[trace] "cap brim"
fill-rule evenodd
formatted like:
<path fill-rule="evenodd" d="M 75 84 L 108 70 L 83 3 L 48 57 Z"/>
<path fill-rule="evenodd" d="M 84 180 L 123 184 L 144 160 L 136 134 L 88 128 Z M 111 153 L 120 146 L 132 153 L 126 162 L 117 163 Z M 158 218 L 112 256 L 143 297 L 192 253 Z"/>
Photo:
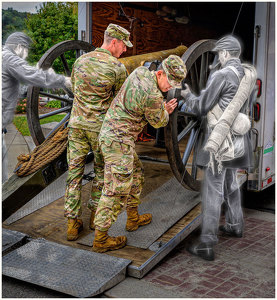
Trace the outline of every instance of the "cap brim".
<path fill-rule="evenodd" d="M 123 39 L 124 44 L 128 47 L 133 47 L 133 44 L 129 41 L 124 41 Z"/>
<path fill-rule="evenodd" d="M 182 88 L 182 86 L 181 82 L 179 83 L 177 83 L 173 81 L 169 81 L 169 83 L 172 87 L 173 88 L 178 88 L 178 89 Z"/>

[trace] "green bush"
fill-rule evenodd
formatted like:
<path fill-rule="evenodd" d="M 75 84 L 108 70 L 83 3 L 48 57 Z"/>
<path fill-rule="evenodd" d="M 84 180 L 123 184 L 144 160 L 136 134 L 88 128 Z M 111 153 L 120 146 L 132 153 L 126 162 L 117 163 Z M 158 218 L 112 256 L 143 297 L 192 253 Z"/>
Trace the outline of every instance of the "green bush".
<path fill-rule="evenodd" d="M 66 40 L 78 40 L 78 2 L 58 2 L 46 1 L 41 3 L 40 7 L 37 9 L 37 13 L 28 15 L 26 22 L 26 29 L 28 34 L 32 39 L 34 43 L 33 43 L 29 53 L 28 60 L 29 64 L 36 64 L 39 60 L 53 45 Z M 67 61 L 70 70 L 72 70 L 72 66 L 76 59 L 76 55 L 75 51 L 71 50 L 65 52 L 64 55 Z M 53 61 L 52 68 L 58 73 L 63 74 L 65 73 L 63 64 L 60 58 Z"/>
<path fill-rule="evenodd" d="M 58 100 L 52 100 L 48 102 L 45 106 L 51 108 L 61 108 L 61 102 Z"/>
<path fill-rule="evenodd" d="M 16 113 L 20 113 L 21 114 L 26 113 L 27 99 L 22 99 L 21 101 L 20 99 L 16 107 Z"/>

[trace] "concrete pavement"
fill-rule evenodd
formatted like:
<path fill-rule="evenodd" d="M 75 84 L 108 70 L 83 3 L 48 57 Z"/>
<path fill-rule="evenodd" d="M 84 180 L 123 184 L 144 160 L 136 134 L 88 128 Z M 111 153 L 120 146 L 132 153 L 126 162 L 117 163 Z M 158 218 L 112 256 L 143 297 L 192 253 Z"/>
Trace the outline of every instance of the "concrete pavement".
<path fill-rule="evenodd" d="M 193 298 L 238 298 L 242 297 L 249 298 L 275 298 L 275 214 L 251 209 L 244 209 L 245 219 L 245 230 L 243 238 L 229 238 L 220 236 L 219 243 L 215 248 L 216 258 L 215 262 L 207 262 L 191 255 L 185 250 L 187 244 L 198 236 L 199 231 L 194 232 L 174 249 L 143 278 L 139 279 L 128 277 L 119 284 L 111 289 L 104 292 L 100 297 L 127 298 L 182 298 L 186 297 Z M 69 296 L 10 278 L 3 277 L 2 290 L 2 298 L 62 298 Z M 33 146 L 30 137 L 24 137 L 11 125 L 6 136 L 9 159 L 9 171 L 11 175 L 17 161 L 16 157 L 20 154 L 29 152 Z M 274 200 L 274 192 L 271 199 Z M 222 217 L 221 224 L 224 221 Z"/>
<path fill-rule="evenodd" d="M 7 126 L 7 135 L 6 133 L 4 137 L 5 139 L 7 149 L 8 161 L 8 173 L 9 177 L 12 175 L 14 170 L 17 163 L 17 157 L 21 154 L 26 154 L 33 150 L 35 146 L 31 137 L 27 136 L 22 136 L 20 132 L 18 131 L 14 125 L 15 124 L 11 124 Z"/>

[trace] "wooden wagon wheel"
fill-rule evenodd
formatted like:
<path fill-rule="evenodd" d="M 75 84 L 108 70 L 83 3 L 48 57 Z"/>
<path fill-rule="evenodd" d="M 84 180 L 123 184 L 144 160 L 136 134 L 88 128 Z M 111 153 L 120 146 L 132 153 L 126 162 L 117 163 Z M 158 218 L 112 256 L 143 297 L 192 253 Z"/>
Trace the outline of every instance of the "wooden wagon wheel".
<path fill-rule="evenodd" d="M 62 119 L 56 127 L 60 126 L 60 125 L 68 120 L 70 115 L 74 96 L 70 90 L 56 90 L 46 91 L 38 87 L 31 86 L 28 88 L 27 99 L 27 119 L 30 132 L 33 139 L 36 145 L 41 144 L 45 139 L 43 132 L 41 127 L 40 120 L 62 113 L 66 113 L 65 117 Z M 43 69 L 47 69 L 51 67 L 56 59 L 60 59 L 62 63 L 64 70 L 64 76 L 71 76 L 71 69 L 69 65 L 65 54 L 69 51 L 75 51 L 76 60 L 83 52 L 88 52 L 92 51 L 96 48 L 88 43 L 83 41 L 73 40 L 68 41 L 64 41 L 57 44 L 50 48 L 41 58 L 39 62 L 39 66 Z M 67 104 L 63 107 L 58 109 L 52 112 L 41 115 L 39 115 L 39 97 L 47 97 L 51 99 L 60 101 Z"/>
<path fill-rule="evenodd" d="M 196 151 L 197 141 L 202 128 L 202 121 L 196 116 L 186 111 L 182 112 L 178 107 L 170 116 L 169 122 L 165 129 L 165 142 L 169 161 L 172 171 L 179 182 L 187 189 L 198 191 L 200 188 L 201 181 L 198 175 L 198 170 L 195 161 L 197 155 Z M 214 48 L 215 40 L 200 40 L 189 47 L 182 57 L 182 59 L 187 67 L 188 73 L 185 80 L 195 95 L 199 95 L 201 90 L 205 87 L 210 73 L 209 66 L 214 61 L 214 54 L 210 51 Z M 167 99 L 173 98 L 175 90 L 169 90 Z"/>

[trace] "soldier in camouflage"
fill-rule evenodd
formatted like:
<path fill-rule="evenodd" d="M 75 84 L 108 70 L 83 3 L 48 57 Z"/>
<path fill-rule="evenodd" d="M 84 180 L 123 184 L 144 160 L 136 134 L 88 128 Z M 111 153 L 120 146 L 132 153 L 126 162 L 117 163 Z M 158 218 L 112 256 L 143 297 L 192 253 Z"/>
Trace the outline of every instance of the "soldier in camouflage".
<path fill-rule="evenodd" d="M 94 154 L 94 167 L 95 177 L 92 184 L 91 198 L 89 201 L 88 206 L 91 211 L 90 228 L 94 229 L 93 221 L 103 185 L 104 171 L 103 173 L 104 164 L 98 143 L 98 136 L 106 113 L 113 99 L 116 95 L 127 77 L 127 72 L 125 66 L 117 60 L 132 44 L 129 40 L 130 33 L 122 27 L 114 24 L 110 24 L 105 31 L 103 45 L 93 51 L 83 55 L 77 59 L 74 65 L 71 78 L 73 87 L 74 99 L 70 120 L 68 126 L 69 127 L 67 157 L 68 163 L 68 173 L 65 197 L 64 215 L 68 218 L 67 240 L 76 240 L 80 231 L 83 229 L 83 224 L 80 218 L 81 214 L 81 183 L 84 171 L 86 156 L 91 148 Z"/>
<path fill-rule="evenodd" d="M 140 196 L 144 179 L 143 174 L 143 166 L 135 151 L 135 142 L 139 133 L 143 130 L 144 126 L 148 123 L 157 128 L 167 125 L 169 118 L 169 114 L 172 113 L 177 105 L 176 98 L 172 99 L 167 103 L 164 102 L 162 92 L 166 92 L 172 88 L 181 87 L 181 81 L 186 77 L 186 67 L 179 56 L 171 55 L 162 62 L 162 66 L 160 70 L 151 72 L 145 67 L 140 67 L 131 73 L 125 82 L 108 110 L 99 135 L 99 143 L 104 159 L 105 164 L 104 171 L 104 185 L 94 221 L 95 227 L 95 238 L 93 244 L 93 251 L 98 252 L 104 252 L 121 248 L 126 245 L 126 236 L 112 237 L 108 236 L 108 230 L 112 223 L 116 221 L 118 215 L 126 203 L 127 216 L 126 231 L 135 231 L 139 227 L 150 223 L 153 215 L 149 214 L 138 215 L 138 206 L 140 202 Z"/>

